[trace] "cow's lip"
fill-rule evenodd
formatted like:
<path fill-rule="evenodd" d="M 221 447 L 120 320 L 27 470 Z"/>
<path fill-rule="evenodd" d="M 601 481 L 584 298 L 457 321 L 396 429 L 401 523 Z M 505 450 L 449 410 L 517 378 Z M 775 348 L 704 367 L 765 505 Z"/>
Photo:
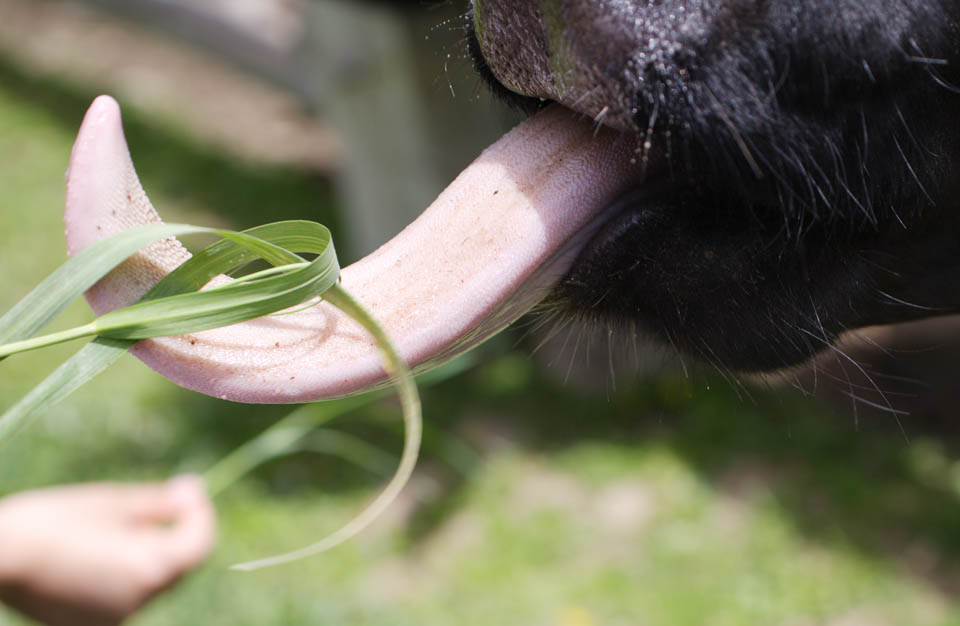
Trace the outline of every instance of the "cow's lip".
<path fill-rule="evenodd" d="M 416 221 L 374 253 L 343 270 L 343 284 L 378 317 L 395 342 L 402 358 L 419 371 L 469 349 L 512 322 L 543 298 L 570 267 L 578 253 L 610 215 L 606 207 L 638 181 L 632 139 L 598 127 L 569 112 L 555 107 L 532 117 L 487 149 Z M 176 383 L 207 394 L 236 401 L 273 403 L 309 401 L 362 391 L 383 381 L 384 374 L 371 340 L 350 320 L 326 304 L 293 315 L 249 322 L 193 335 L 140 342 L 133 351 L 140 359 Z M 123 135 L 117 102 L 102 96 L 91 105 L 75 144 L 68 174 L 66 224 L 68 249 L 72 253 L 112 233 L 159 219 L 139 183 Z M 133 301 L 162 276 L 190 256 L 177 241 L 169 239 L 142 251 L 91 289 L 86 298 L 99 314 Z"/>

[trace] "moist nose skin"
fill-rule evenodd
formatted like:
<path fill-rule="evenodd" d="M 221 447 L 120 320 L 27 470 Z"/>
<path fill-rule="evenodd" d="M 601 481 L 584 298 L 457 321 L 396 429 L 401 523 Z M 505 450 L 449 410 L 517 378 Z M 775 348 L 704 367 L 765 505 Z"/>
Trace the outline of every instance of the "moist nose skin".
<path fill-rule="evenodd" d="M 474 0 L 471 26 L 483 65 L 502 86 L 518 95 L 558 102 L 612 128 L 634 132 L 647 129 L 648 113 L 657 102 L 647 100 L 661 88 L 675 88 L 676 79 L 682 78 L 686 56 L 703 37 L 708 25 L 698 2 L 672 1 L 657 3 L 617 0 L 598 2 L 563 0 Z"/>

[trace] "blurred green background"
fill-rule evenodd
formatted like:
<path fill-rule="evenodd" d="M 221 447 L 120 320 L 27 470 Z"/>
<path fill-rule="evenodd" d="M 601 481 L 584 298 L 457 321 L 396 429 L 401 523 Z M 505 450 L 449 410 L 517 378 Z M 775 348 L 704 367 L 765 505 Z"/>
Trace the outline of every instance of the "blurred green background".
<path fill-rule="evenodd" d="M 227 571 L 230 564 L 309 544 L 349 519 L 376 493 L 399 453 L 401 438 L 397 406 L 383 399 L 335 420 L 315 440 L 318 450 L 271 462 L 219 497 L 220 542 L 212 560 L 132 620 L 138 626 L 169 624 L 546 625 L 809 625 L 860 626 L 960 624 L 960 461 L 951 427 L 863 409 L 858 417 L 819 396 L 798 392 L 786 384 L 736 383 L 711 371 L 672 363 L 610 378 L 605 344 L 592 350 L 600 382 L 588 379 L 583 350 L 534 351 L 542 338 L 527 327 L 505 333 L 473 355 L 466 370 L 423 390 L 426 437 L 418 472 L 399 503 L 371 530 L 332 553 L 252 574 Z M 58 26 L 36 50 L 0 25 L 0 306 L 5 310 L 63 260 L 63 176 L 73 138 L 87 105 L 100 91 L 119 89 L 128 140 L 145 187 L 162 214 L 172 220 L 240 227 L 287 217 L 312 217 L 346 233 L 351 227 L 349 182 L 342 182 L 351 144 L 302 110 L 293 106 L 282 113 L 325 139 L 315 158 L 269 145 L 249 147 L 211 133 L 196 111 L 177 110 L 177 95 L 158 90 L 171 58 L 155 52 L 126 84 L 119 68 L 87 72 L 43 55 L 95 23 L 101 48 L 107 31 L 169 51 L 206 55 L 194 71 L 233 77 L 237 70 L 166 35 L 72 3 L 0 0 L 0 16 Z M 200 472 L 295 408 L 230 404 L 181 390 L 129 357 L 8 442 L 0 455 L 0 493 L 76 481 L 161 479 L 182 471 Z M 75 348 L 66 346 L 0 363 L 0 403 L 7 407 Z M 443 47 L 421 67 L 430 90 L 450 96 L 444 68 L 469 71 L 460 51 Z M 445 13 L 395 14 L 458 39 L 446 21 L 460 9 L 448 6 Z M 470 90 L 457 100 L 488 121 L 509 119 Z M 76 305 L 64 323 L 88 319 L 84 305 Z M 0 623 L 23 623 L 0 608 Z M 240 91 L 224 91 L 224 112 Z M 113 54 L 131 60 L 137 51 L 117 48 Z M 450 167 L 459 166 L 465 147 L 456 148 Z"/>

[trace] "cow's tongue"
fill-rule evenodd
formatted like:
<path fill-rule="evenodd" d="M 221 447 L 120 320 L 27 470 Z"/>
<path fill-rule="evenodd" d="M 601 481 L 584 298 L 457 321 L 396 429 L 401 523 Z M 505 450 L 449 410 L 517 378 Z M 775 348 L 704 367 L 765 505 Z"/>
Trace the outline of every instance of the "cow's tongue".
<path fill-rule="evenodd" d="M 453 182 L 419 218 L 378 250 L 342 271 L 343 285 L 379 319 L 409 365 L 420 370 L 473 346 L 509 324 L 544 296 L 569 266 L 605 207 L 634 179 L 630 144 L 559 109 L 550 109 L 526 121 L 490 147 Z M 385 377 L 371 340 L 355 323 L 328 304 L 290 315 L 263 319 L 187 336 L 144 341 L 133 348 L 137 357 L 174 382 L 203 393 L 235 401 L 269 403 L 308 401 L 353 393 L 380 382 Z M 68 249 L 71 254 L 106 236 L 139 224 L 159 221 L 137 178 L 124 138 L 118 104 L 109 97 L 99 97 L 88 111 L 73 150 L 67 178 L 66 231 Z M 115 270 L 86 294 L 91 307 L 99 314 L 131 302 L 190 255 L 177 241 L 155 243 Z"/>

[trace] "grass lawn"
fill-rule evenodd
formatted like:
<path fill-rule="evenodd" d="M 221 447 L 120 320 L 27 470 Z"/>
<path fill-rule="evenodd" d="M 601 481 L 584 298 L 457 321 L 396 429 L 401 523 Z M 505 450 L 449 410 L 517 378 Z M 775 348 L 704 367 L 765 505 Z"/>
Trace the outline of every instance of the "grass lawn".
<path fill-rule="evenodd" d="M 227 571 L 231 563 L 281 552 L 316 540 L 357 512 L 381 484 L 380 475 L 334 455 L 304 454 L 271 463 L 219 498 L 220 542 L 212 561 L 131 621 L 137 626 L 179 624 L 532 625 L 771 626 L 960 624 L 960 610 L 953 596 L 960 588 L 960 457 L 938 438 L 904 438 L 893 422 L 855 425 L 788 391 L 751 390 L 751 399 L 708 374 L 665 373 L 600 393 L 575 391 L 537 370 L 511 337 L 483 350 L 477 367 L 424 391 L 426 442 L 419 472 L 400 503 L 370 531 L 342 548 L 299 563 L 249 574 Z M 214 400 L 176 388 L 130 358 L 116 366 L 6 445 L 0 457 L 0 493 L 63 482 L 162 478 L 179 471 L 200 471 L 291 410 L 285 407 L 248 407 Z M 63 173 L 83 111 L 94 94 L 63 84 L 32 81 L 0 62 L 0 262 L 4 281 L 0 302 L 4 311 L 63 259 Z M 236 163 L 206 150 L 176 129 L 159 126 L 125 109 L 129 140 L 147 191 L 163 214 L 177 220 L 247 226 L 268 219 L 308 215 L 337 226 L 330 185 L 315 174 Z M 397 409 L 383 400 L 333 423 L 338 433 L 354 434 L 395 456 L 400 446 Z M 6 407 L 71 350 L 66 347 L 7 360 L 0 371 L 0 402 Z M 86 318 L 80 304 L 67 314 L 73 323 Z M 13 614 L 0 612 L 0 623 L 21 624 Z M 367 450 L 363 463 L 383 456 Z"/>

